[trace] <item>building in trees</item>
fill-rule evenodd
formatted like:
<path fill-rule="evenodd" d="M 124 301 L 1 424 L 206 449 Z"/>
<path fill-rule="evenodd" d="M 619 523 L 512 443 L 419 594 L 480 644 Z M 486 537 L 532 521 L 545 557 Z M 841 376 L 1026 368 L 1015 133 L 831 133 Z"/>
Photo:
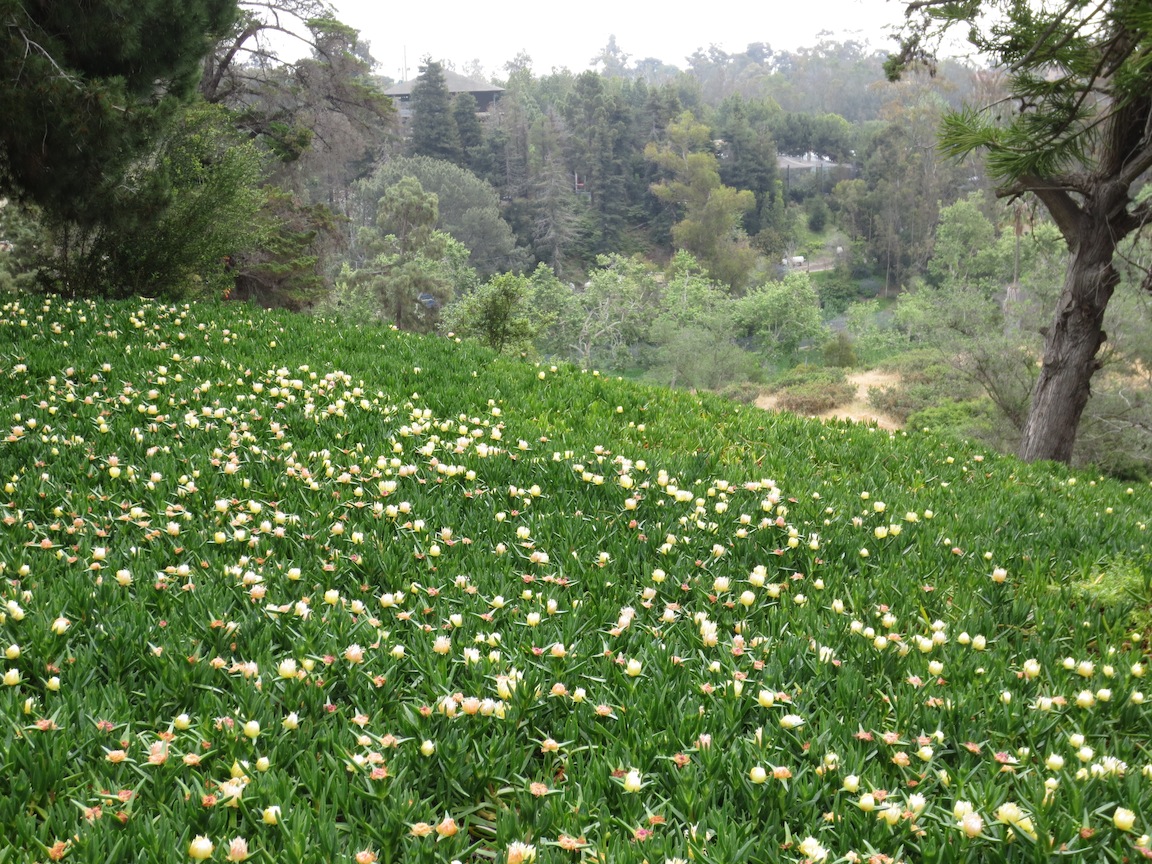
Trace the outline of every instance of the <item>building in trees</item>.
<path fill-rule="evenodd" d="M 445 89 L 451 98 L 464 93 L 470 94 L 476 103 L 478 113 L 488 113 L 501 94 L 505 92 L 505 88 L 459 74 L 451 70 L 441 68 Z M 384 94 L 392 98 L 400 114 L 403 123 L 411 121 L 413 105 L 413 90 L 421 79 L 417 78 L 402 82 L 386 89 Z"/>

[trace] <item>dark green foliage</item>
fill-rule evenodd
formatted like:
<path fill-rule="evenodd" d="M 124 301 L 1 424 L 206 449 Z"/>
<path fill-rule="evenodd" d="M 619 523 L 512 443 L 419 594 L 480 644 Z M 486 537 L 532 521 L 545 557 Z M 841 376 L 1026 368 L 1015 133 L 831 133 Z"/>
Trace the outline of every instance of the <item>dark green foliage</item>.
<path fill-rule="evenodd" d="M 529 313 L 531 298 L 531 284 L 528 277 L 507 273 L 496 276 L 449 307 L 444 316 L 443 328 L 465 338 L 474 338 L 499 353 L 505 350 L 514 353 L 528 350 L 536 331 Z"/>
<path fill-rule="evenodd" d="M 399 329 L 427 332 L 435 328 L 442 308 L 458 294 L 475 288 L 475 273 L 465 264 L 469 251 L 449 235 L 436 229 L 438 210 L 436 194 L 425 191 L 417 178 L 408 176 L 386 189 L 378 204 L 375 225 L 360 230 L 360 243 L 365 256 L 364 266 L 357 269 L 345 268 L 333 302 L 356 315 L 365 314 L 390 320 Z"/>
<path fill-rule="evenodd" d="M 806 205 L 807 221 L 807 225 L 809 230 L 814 233 L 819 234 L 823 232 L 826 226 L 828 217 L 828 208 L 822 195 L 816 195 L 809 199 Z"/>
<path fill-rule="evenodd" d="M 452 101 L 452 113 L 458 132 L 461 154 L 461 165 L 474 172 L 483 165 L 483 129 L 477 115 L 478 107 L 475 97 L 470 93 L 464 92 L 456 95 Z"/>
<path fill-rule="evenodd" d="M 817 287 L 821 305 L 825 318 L 830 318 L 844 313 L 850 304 L 859 298 L 859 289 L 848 268 L 839 264 L 834 270 L 812 274 L 813 281 Z"/>
<path fill-rule="evenodd" d="M 10 200 L 0 198 L 0 292 L 26 289 L 34 285 L 39 267 L 50 244 L 36 211 Z"/>
<path fill-rule="evenodd" d="M 828 366 L 845 368 L 855 366 L 858 362 L 851 336 L 846 331 L 842 330 L 837 333 L 836 337 L 825 344 L 823 349 L 824 361 Z"/>
<path fill-rule="evenodd" d="M 444 77 L 442 63 L 427 59 L 421 69 L 411 97 L 412 109 L 410 151 L 412 155 L 423 156 L 460 164 L 462 155 L 460 135 L 453 112 L 451 99 Z"/>
<path fill-rule="evenodd" d="M 57 249 L 53 281 L 66 290 L 83 295 L 177 297 L 205 292 L 224 293 L 234 280 L 229 263 L 233 256 L 259 242 L 260 226 L 256 218 L 263 197 L 256 187 L 260 174 L 260 156 L 252 143 L 238 140 L 223 109 L 202 104 L 189 109 L 168 131 L 150 160 L 133 165 L 105 200 L 102 220 L 89 228 L 71 221 L 52 220 Z"/>
<path fill-rule="evenodd" d="M 234 256 L 235 276 L 234 299 L 253 301 L 264 307 L 284 307 L 296 310 L 308 307 L 317 300 L 326 288 L 324 274 L 326 261 L 342 243 L 340 220 L 324 205 L 305 203 L 291 193 L 273 186 L 262 189 L 263 201 L 258 218 L 263 227 L 258 244 Z"/>
<path fill-rule="evenodd" d="M 57 218 L 90 224 L 101 219 L 109 203 L 108 196 L 132 161 L 144 153 L 182 103 L 194 94 L 202 57 L 236 17 L 236 0 L 111 0 L 99 3 L 71 0 L 35 3 L 0 0 L 0 165 L 0 192 L 9 191 L 41 204 Z"/>
<path fill-rule="evenodd" d="M 377 217 L 377 204 L 390 188 L 406 177 L 416 178 L 424 190 L 436 195 L 438 216 L 436 227 L 451 235 L 470 250 L 470 264 L 484 276 L 501 271 L 517 269 L 523 265 L 524 258 L 507 223 L 502 219 L 499 199 L 494 189 L 487 183 L 457 165 L 428 157 L 417 156 L 393 159 L 382 164 L 358 189 L 359 207 L 354 221 L 363 227 L 374 224 Z"/>

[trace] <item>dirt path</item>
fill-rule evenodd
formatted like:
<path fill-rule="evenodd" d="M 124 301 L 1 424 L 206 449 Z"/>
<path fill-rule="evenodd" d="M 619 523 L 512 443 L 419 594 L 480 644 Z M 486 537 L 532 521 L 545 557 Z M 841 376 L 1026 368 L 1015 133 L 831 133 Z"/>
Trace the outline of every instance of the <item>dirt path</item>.
<path fill-rule="evenodd" d="M 877 411 L 868 403 L 868 390 L 873 387 L 880 388 L 894 385 L 899 379 L 898 375 L 877 370 L 866 370 L 847 374 L 847 380 L 856 387 L 856 394 L 852 401 L 830 411 L 814 416 L 818 419 L 847 419 L 859 422 L 876 422 L 880 428 L 890 430 L 900 429 L 900 425 L 896 420 Z M 777 397 L 771 393 L 757 398 L 756 406 L 766 410 L 778 410 Z"/>

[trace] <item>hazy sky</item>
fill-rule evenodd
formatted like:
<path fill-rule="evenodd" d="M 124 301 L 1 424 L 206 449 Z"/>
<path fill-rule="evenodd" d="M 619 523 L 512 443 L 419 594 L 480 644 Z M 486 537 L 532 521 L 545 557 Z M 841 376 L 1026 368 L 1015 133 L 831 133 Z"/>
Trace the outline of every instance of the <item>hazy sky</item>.
<path fill-rule="evenodd" d="M 416 2 L 389 3 L 378 0 L 333 0 L 339 19 L 359 30 L 380 62 L 379 73 L 401 79 L 406 55 L 408 77 L 416 76 L 421 57 L 452 61 L 458 69 L 477 58 L 489 74 L 503 73 L 503 64 L 524 50 L 533 58 L 533 71 L 543 75 L 556 66 L 582 72 L 614 33 L 619 48 L 636 60 L 652 56 L 685 69 L 685 57 L 712 44 L 736 54 L 752 42 L 764 42 L 781 51 L 816 44 L 820 32 L 829 31 L 835 39 L 867 40 L 879 50 L 892 47 L 884 29 L 901 21 L 903 4 L 894 0 L 729 0 L 725 3 L 666 0 L 660 4 L 633 0 L 582 0 L 570 3 L 529 2 L 525 0 Z"/>

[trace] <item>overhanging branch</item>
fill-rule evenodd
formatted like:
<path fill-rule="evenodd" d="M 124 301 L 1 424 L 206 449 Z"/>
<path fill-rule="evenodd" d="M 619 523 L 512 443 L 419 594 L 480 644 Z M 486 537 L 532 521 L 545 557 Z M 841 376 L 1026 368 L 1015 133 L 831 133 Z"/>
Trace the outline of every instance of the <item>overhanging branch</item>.
<path fill-rule="evenodd" d="M 1068 188 L 1080 191 L 1074 184 L 1062 185 L 1052 180 L 1030 175 L 1023 175 L 1011 185 L 997 190 L 998 197 L 1015 197 L 1027 192 L 1033 193 L 1043 202 L 1069 246 L 1074 248 L 1079 243 L 1083 210 L 1069 194 Z"/>

